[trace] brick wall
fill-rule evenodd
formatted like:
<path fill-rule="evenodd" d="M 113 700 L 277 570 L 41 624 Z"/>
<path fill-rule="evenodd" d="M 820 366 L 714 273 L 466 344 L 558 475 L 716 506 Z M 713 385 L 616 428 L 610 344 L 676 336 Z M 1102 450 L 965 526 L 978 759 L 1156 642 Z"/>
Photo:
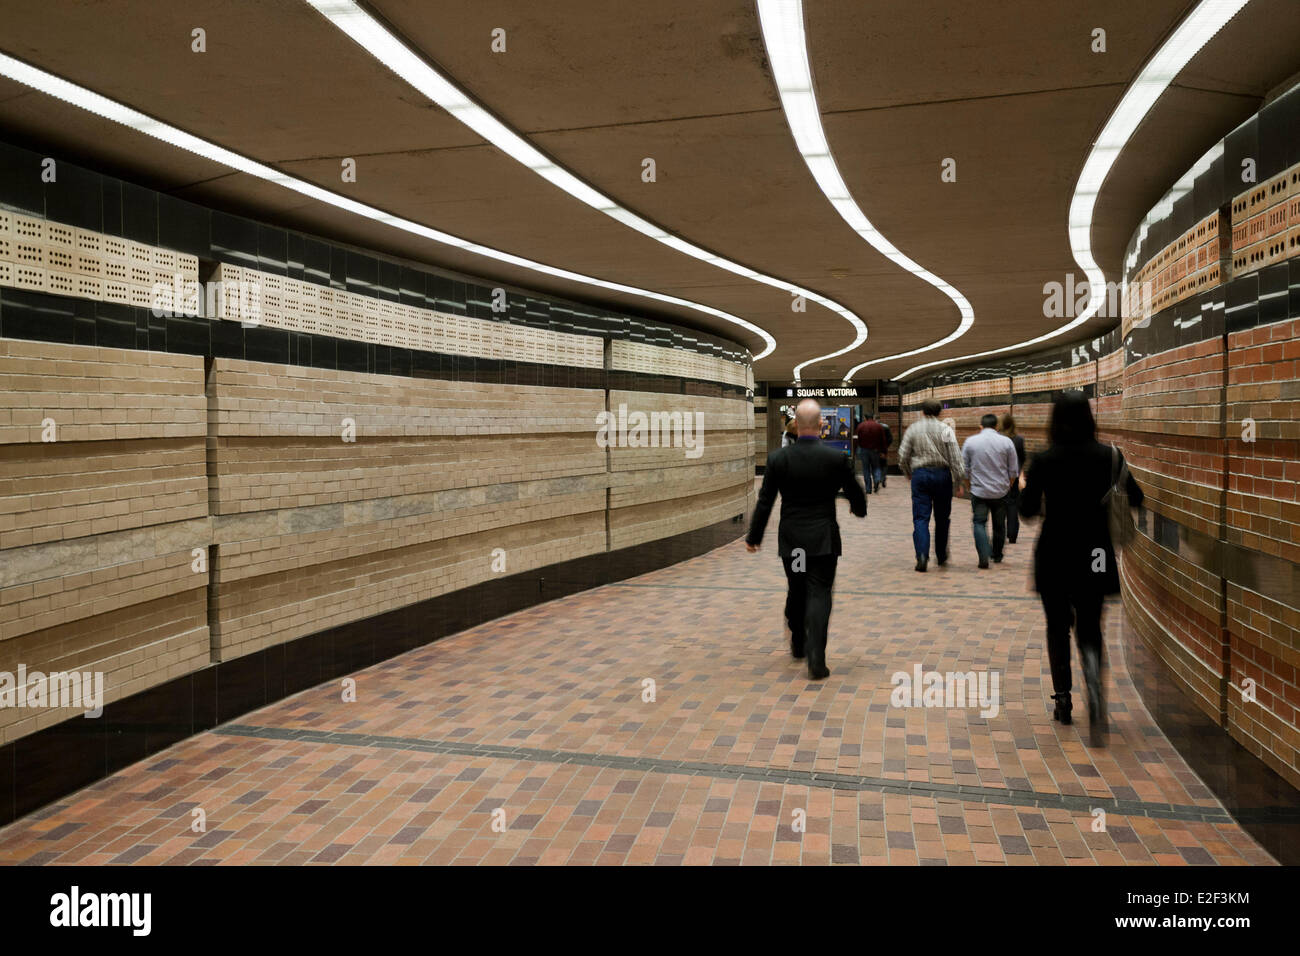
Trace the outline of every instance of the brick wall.
<path fill-rule="evenodd" d="M 755 395 L 753 404 L 754 426 L 752 433 L 753 457 L 754 468 L 756 473 L 765 466 L 766 458 L 768 451 L 768 438 L 767 399 L 765 395 Z"/>
<path fill-rule="evenodd" d="M 0 339 L 0 670 L 15 675 L 21 663 L 29 672 L 76 671 L 103 672 L 106 699 L 119 699 L 207 663 L 209 647 L 206 563 L 196 566 L 194 548 L 204 557 L 213 537 L 208 513 L 204 456 L 206 410 L 203 358 Z M 77 715 L 64 707 L 40 710 L 0 707 L 0 743 Z"/>
<path fill-rule="evenodd" d="M 1132 631 L 1162 666 L 1160 680 L 1178 687 L 1207 716 L 1294 786 L 1300 779 L 1300 480 L 1300 317 L 1233 330 L 1224 317 L 1224 301 L 1261 302 L 1264 287 L 1288 288 L 1292 279 L 1251 274 L 1236 277 L 1237 285 L 1170 294 L 1170 305 L 1130 328 L 1126 341 L 1088 361 L 1010 376 L 1011 401 L 1006 405 L 985 403 L 981 397 L 1006 392 L 1008 379 L 990 370 L 985 377 L 948 384 L 941 380 L 905 385 L 903 421 L 915 421 L 921 400 L 931 396 L 948 404 L 943 416 L 954 423 L 960 442 L 977 427 L 981 413 L 1012 411 L 1031 455 L 1046 445 L 1051 402 L 1062 389 L 1082 389 L 1092 398 L 1101 440 L 1119 444 L 1146 496 L 1140 535 L 1121 557 L 1123 594 Z M 1300 279 L 1300 257 L 1275 265 Z M 1051 365 L 1075 358 L 1046 353 L 1034 362 Z"/>
<path fill-rule="evenodd" d="M 292 369 L 218 358 L 209 372 L 209 466 L 215 537 L 213 620 L 213 657 L 219 661 L 476 583 L 493 574 L 493 551 L 503 551 L 506 571 L 524 570 L 604 549 L 605 456 L 594 440 L 595 419 L 604 402 L 603 391 L 451 382 L 313 369 Z"/>
<path fill-rule="evenodd" d="M 1291 189 L 1300 187 L 1299 167 L 1264 184 L 1233 199 L 1231 212 L 1203 216 L 1188 227 L 1146 247 L 1146 254 L 1130 257 L 1131 281 L 1145 277 L 1161 292 L 1152 305 L 1130 312 L 1116 335 L 976 370 L 960 370 L 904 385 L 904 421 L 916 419 L 922 399 L 933 396 L 949 404 L 944 413 L 964 439 L 985 409 L 1002 411 L 980 397 L 1004 391 L 1010 374 L 1011 408 L 1031 454 L 1044 447 L 1051 402 L 1062 389 L 1082 389 L 1092 398 L 1102 440 L 1119 444 L 1146 496 L 1140 534 L 1121 557 L 1121 577 L 1131 633 L 1161 666 L 1158 682 L 1178 688 L 1210 719 L 1286 780 L 1300 787 L 1300 483 L 1300 301 L 1287 292 L 1300 282 L 1300 246 L 1283 255 L 1277 244 L 1284 231 L 1277 210 L 1291 208 Z M 1226 262 L 1229 222 L 1233 222 L 1236 262 Z"/>
<path fill-rule="evenodd" d="M 1294 784 L 1300 782 L 1300 581 L 1264 570 L 1269 566 L 1288 569 L 1300 561 L 1300 501 L 1296 500 L 1300 470 L 1300 372 L 1300 319 L 1293 318 L 1228 335 L 1225 435 L 1229 467 L 1225 498 L 1225 538 L 1229 545 L 1266 557 L 1237 571 L 1226 587 L 1228 644 L 1227 681 L 1234 691 L 1226 695 L 1228 728 L 1239 741 Z M 1246 680 L 1253 681 L 1255 701 L 1248 701 L 1241 690 Z"/>
<path fill-rule="evenodd" d="M 690 457 L 684 447 L 610 447 L 610 547 L 626 547 L 698 528 L 746 513 L 747 497 L 752 484 L 754 412 L 748 400 L 614 390 L 609 394 L 610 409 L 616 412 L 623 405 L 630 412 L 699 414 L 703 428 L 698 457 Z"/>
<path fill-rule="evenodd" d="M 745 514 L 752 481 L 754 414 L 749 398 L 686 394 L 711 387 L 686 381 L 670 392 L 468 382 L 301 367 L 219 358 L 193 356 L 0 339 L 0 671 L 103 671 L 106 704 L 208 665 L 513 573 L 676 535 Z M 621 403 L 638 412 L 700 412 L 704 428 L 697 457 L 684 448 L 602 447 L 597 440 L 598 414 Z M 644 345 L 633 354 L 661 384 L 683 370 L 742 380 L 708 356 L 682 358 L 671 349 Z M 0 743 L 77 715 L 69 710 L 2 708 Z"/>

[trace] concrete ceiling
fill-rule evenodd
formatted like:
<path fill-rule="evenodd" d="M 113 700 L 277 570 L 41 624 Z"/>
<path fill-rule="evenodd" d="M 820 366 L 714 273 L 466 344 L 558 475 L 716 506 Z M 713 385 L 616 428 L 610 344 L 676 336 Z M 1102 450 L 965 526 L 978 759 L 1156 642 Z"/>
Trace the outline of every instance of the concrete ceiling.
<path fill-rule="evenodd" d="M 352 197 L 477 242 L 579 272 L 692 299 L 741 316 L 773 333 L 779 347 L 755 369 L 757 379 L 787 380 L 794 364 L 848 345 L 854 334 L 845 320 L 817 306 L 792 313 L 789 295 L 688 258 L 587 208 L 508 158 L 395 78 L 302 1 L 45 0 L 40 5 L 3 0 L 1 50 L 217 143 Z M 881 257 L 846 226 L 818 190 L 793 144 L 772 83 L 753 0 L 661 0 L 657 3 L 373 0 L 369 7 L 489 109 L 594 187 L 672 232 L 729 258 L 835 298 L 868 322 L 870 339 L 852 353 L 804 370 L 804 379 L 837 378 L 856 363 L 929 344 L 957 328 L 957 309 L 944 295 Z M 859 378 L 888 377 L 923 362 L 1009 345 L 1061 324 L 1043 316 L 1043 284 L 1076 272 L 1065 227 L 1074 184 L 1093 138 L 1142 64 L 1191 7 L 1190 0 L 970 3 L 965 0 L 819 0 L 806 4 L 808 43 L 828 140 L 861 209 L 896 247 L 964 292 L 975 309 L 975 328 L 946 348 L 870 367 Z M 187 154 L 0 79 L 0 136 L 42 145 L 179 196 L 436 265 L 738 336 L 734 327 L 694 312 L 551 279 L 406 235 Z M 1115 279 L 1125 243 L 1148 208 L 1214 141 L 1258 109 L 1264 95 L 1300 68 L 1300 5 L 1291 0 L 1254 0 L 1193 61 L 1122 153 L 1098 203 L 1093 239 L 1099 264 Z M 358 182 L 340 182 L 341 158 L 357 159 Z M 1091 52 L 1091 30 L 1107 30 L 1107 53 Z M 657 161 L 658 182 L 640 180 L 644 157 Z M 507 52 L 492 53 L 490 33 L 507 30 Z M 190 51 L 195 26 L 207 33 L 207 53 Z M 955 158 L 957 182 L 941 182 L 940 163 Z M 1100 318 L 1073 337 L 1102 332 L 1114 323 Z"/>

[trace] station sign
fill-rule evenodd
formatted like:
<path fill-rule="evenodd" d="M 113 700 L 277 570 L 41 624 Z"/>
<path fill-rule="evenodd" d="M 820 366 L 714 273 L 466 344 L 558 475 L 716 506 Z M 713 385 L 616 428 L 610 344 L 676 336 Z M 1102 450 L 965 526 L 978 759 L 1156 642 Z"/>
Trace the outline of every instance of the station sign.
<path fill-rule="evenodd" d="M 837 400 L 853 398 L 876 398 L 876 382 L 863 385 L 834 386 L 768 385 L 767 395 L 769 399 L 795 401 L 806 398 Z"/>

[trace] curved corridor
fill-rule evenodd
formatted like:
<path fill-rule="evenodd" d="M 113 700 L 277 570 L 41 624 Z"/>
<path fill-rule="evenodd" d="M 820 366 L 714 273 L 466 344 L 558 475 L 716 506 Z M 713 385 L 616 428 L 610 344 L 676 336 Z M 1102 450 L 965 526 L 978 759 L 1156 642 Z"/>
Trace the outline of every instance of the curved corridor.
<path fill-rule="evenodd" d="M 844 539 L 828 653 L 831 678 L 815 683 L 789 654 L 781 624 L 785 579 L 771 546 L 750 556 L 740 541 L 655 572 L 541 605 L 454 635 L 354 674 L 356 702 L 345 702 L 343 682 L 331 681 L 189 739 L 0 830 L 0 862 L 74 864 L 767 864 L 1261 864 L 1273 861 L 1232 819 L 1159 731 L 1131 686 L 1121 646 L 1122 606 L 1114 602 L 1106 612 L 1111 722 L 1109 747 L 1088 747 L 1086 706 L 1077 695 L 1074 726 L 1051 721 L 1042 611 L 1027 581 L 1035 527 L 1028 523 L 1000 566 L 977 570 L 966 500 L 954 502 L 952 561 L 923 575 L 913 571 L 908 485 L 896 476 L 858 522 L 840 501 Z M 998 674 L 998 707 L 892 706 L 894 674 L 924 671 Z"/>

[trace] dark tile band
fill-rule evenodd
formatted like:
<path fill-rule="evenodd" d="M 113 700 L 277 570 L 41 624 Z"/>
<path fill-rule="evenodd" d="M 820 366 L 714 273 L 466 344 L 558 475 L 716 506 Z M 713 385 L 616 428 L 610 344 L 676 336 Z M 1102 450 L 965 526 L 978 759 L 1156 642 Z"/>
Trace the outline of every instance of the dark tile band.
<path fill-rule="evenodd" d="M 417 738 L 231 724 L 214 729 L 215 733 L 226 736 L 297 741 L 351 747 L 369 747 L 562 764 L 566 763 L 653 773 L 678 774 L 806 786 L 819 789 L 877 792 L 921 797 L 950 798 L 963 801 L 1088 812 L 1098 808 L 1116 814 L 1212 823 L 1232 823 L 1234 818 L 1221 808 L 1155 803 L 1145 801 L 990 787 L 914 782 L 875 777 L 767 767 L 634 757 Z"/>

